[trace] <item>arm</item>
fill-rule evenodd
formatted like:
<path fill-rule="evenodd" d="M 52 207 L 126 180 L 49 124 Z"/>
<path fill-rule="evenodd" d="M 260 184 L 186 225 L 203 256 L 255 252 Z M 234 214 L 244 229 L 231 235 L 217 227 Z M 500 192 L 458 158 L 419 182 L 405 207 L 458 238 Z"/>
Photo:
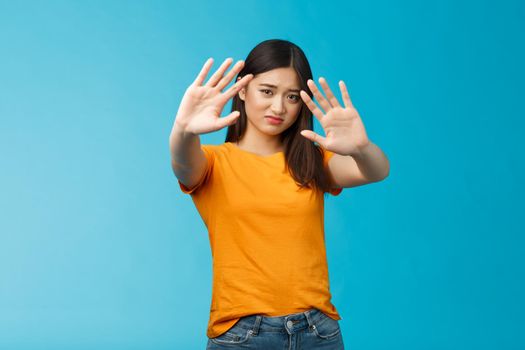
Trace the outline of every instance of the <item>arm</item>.
<path fill-rule="evenodd" d="M 319 80 L 328 99 L 323 96 L 313 81 L 309 79 L 307 83 L 313 94 L 319 102 L 324 112 L 315 104 L 309 94 L 303 90 L 300 92 L 304 102 L 321 124 L 326 134 L 325 138 L 309 129 L 302 130 L 301 134 L 308 139 L 318 143 L 324 148 L 336 154 L 331 157 L 328 164 L 329 171 L 338 187 L 351 187 L 379 181 L 387 177 L 389 173 L 389 161 L 379 147 L 372 143 L 369 139 L 360 115 L 354 107 L 345 84 L 342 80 L 338 81 L 343 97 L 344 107 L 340 105 L 324 78 L 320 78 Z"/>
<path fill-rule="evenodd" d="M 179 181 L 189 188 L 194 186 L 202 176 L 206 168 L 206 164 L 207 160 L 201 148 L 200 139 L 199 135 L 197 135 L 184 131 L 184 128 L 175 122 L 169 138 L 169 145 L 170 149 L 172 170 Z"/>
<path fill-rule="evenodd" d="M 229 57 L 212 76 L 205 85 L 204 81 L 214 59 L 210 58 L 206 62 L 195 80 L 186 90 L 179 107 L 169 138 L 169 145 L 173 172 L 181 183 L 189 188 L 197 184 L 206 171 L 207 165 L 207 159 L 201 147 L 199 135 L 219 130 L 236 122 L 241 112 L 235 111 L 224 117 L 220 118 L 220 113 L 229 99 L 236 95 L 239 89 L 243 87 L 253 78 L 253 74 L 246 75 L 223 93 L 222 90 L 243 67 L 245 61 L 240 61 L 223 77 L 226 70 L 232 61 Z"/>
<path fill-rule="evenodd" d="M 386 178 L 389 174 L 390 165 L 388 159 L 382 150 L 376 145 L 371 142 L 366 146 L 361 148 L 360 152 L 351 156 L 336 154 L 329 160 L 328 168 L 334 180 L 336 186 L 345 188 L 358 186 L 380 181 Z"/>

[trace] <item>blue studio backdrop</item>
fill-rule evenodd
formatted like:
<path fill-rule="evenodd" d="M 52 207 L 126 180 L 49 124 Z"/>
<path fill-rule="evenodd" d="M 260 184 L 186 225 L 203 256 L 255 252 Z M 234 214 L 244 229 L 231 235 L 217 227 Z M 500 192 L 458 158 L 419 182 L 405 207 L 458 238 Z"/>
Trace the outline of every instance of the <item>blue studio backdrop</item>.
<path fill-rule="evenodd" d="M 341 196 L 326 198 L 326 236 L 332 300 L 342 317 L 341 325 L 346 347 L 354 350 L 485 349 L 525 349 L 523 201 L 523 140 L 525 113 L 523 105 L 525 4 L 521 1 L 224 1 L 0 1 L 0 349 L 36 349 L 204 349 L 211 297 L 211 254 L 206 230 L 189 196 L 181 192 L 171 169 L 168 139 L 180 99 L 208 57 L 214 57 L 213 72 L 225 58 L 243 59 L 258 42 L 273 38 L 287 39 L 302 47 L 310 61 L 315 78 L 325 77 L 340 99 L 337 80 L 344 80 L 372 141 L 380 146 L 390 160 L 390 176 L 381 182 L 343 190 Z M 225 129 L 201 136 L 202 144 L 224 143 Z M 221 115 L 230 113 L 229 102 Z M 315 131 L 323 133 L 316 120 Z"/>

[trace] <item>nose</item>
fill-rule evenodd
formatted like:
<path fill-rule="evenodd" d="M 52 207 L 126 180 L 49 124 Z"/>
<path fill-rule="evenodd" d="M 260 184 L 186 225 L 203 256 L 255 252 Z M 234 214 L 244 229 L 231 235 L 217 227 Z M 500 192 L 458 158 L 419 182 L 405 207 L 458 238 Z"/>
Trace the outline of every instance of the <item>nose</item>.
<path fill-rule="evenodd" d="M 284 106 L 283 99 L 281 96 L 277 96 L 273 99 L 272 104 L 272 108 L 271 106 L 272 111 L 275 115 L 279 115 L 283 114 L 285 110 Z"/>

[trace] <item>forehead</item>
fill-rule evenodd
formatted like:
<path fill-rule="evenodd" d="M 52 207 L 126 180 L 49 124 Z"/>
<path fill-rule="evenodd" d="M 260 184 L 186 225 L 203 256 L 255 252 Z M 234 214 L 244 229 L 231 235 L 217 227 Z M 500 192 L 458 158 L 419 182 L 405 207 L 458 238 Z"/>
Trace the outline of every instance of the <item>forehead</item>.
<path fill-rule="evenodd" d="M 259 84 L 271 84 L 283 89 L 295 89 L 299 88 L 299 78 L 297 74 L 294 69 L 290 67 L 284 68 L 278 68 L 262 73 L 258 74 L 254 77 L 250 83 Z"/>

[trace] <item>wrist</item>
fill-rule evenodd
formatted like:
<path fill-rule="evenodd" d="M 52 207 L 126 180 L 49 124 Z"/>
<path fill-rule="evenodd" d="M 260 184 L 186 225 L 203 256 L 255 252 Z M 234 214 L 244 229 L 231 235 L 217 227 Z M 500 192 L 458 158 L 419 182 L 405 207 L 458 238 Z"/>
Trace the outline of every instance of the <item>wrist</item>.
<path fill-rule="evenodd" d="M 364 145 L 362 145 L 357 148 L 357 152 L 352 155 L 352 157 L 357 158 L 359 158 L 367 154 L 372 147 L 373 143 L 369 141 L 369 142 Z"/>
<path fill-rule="evenodd" d="M 186 124 L 181 122 L 176 119 L 173 126 L 171 133 L 171 136 L 176 136 L 184 138 L 185 137 L 189 137 L 194 136 L 196 135 L 192 133 L 187 130 L 187 126 Z"/>

